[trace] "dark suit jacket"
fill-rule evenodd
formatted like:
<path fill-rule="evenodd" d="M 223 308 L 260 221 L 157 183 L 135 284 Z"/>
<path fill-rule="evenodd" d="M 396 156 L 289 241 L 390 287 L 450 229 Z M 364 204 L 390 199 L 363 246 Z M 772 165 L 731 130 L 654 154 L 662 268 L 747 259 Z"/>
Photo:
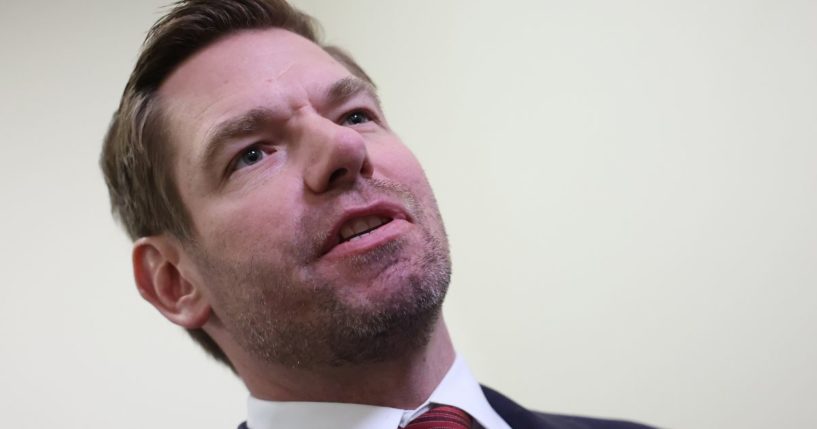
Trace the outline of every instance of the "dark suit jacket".
<path fill-rule="evenodd" d="M 503 395 L 483 385 L 483 391 L 490 405 L 509 425 L 513 429 L 651 429 L 650 427 L 634 423 L 615 420 L 608 420 L 533 412 L 522 407 Z M 248 429 L 246 423 L 242 423 L 237 429 Z"/>
<path fill-rule="evenodd" d="M 499 393 L 487 387 L 482 386 L 483 391 L 490 405 L 509 425 L 513 429 L 652 429 L 648 426 L 619 420 L 609 420 L 534 412 L 526 409 Z"/>

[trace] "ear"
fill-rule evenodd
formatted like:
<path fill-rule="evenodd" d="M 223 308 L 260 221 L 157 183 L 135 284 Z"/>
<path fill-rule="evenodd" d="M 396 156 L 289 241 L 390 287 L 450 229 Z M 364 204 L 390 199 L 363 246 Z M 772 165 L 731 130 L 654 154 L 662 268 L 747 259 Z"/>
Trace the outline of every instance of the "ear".
<path fill-rule="evenodd" d="M 189 329 L 201 328 L 209 319 L 211 308 L 199 285 L 192 282 L 184 276 L 179 268 L 180 259 L 183 254 L 182 246 L 176 239 L 163 235 L 139 238 L 134 244 L 132 259 L 134 274 L 138 290 L 143 298 L 149 302 L 168 319 L 176 324 Z"/>

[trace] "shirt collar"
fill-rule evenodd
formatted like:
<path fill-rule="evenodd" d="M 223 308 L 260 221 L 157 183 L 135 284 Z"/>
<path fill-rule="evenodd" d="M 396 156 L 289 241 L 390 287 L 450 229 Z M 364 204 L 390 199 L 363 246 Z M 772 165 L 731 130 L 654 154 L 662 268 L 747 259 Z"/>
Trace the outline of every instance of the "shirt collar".
<path fill-rule="evenodd" d="M 291 428 L 334 429 L 340 427 L 352 429 L 377 429 L 402 427 L 434 405 L 450 405 L 462 409 L 468 413 L 485 429 L 511 429 L 491 407 L 463 359 L 458 356 L 440 383 L 427 400 L 418 409 L 406 410 L 370 405 L 320 402 L 272 401 L 261 400 L 250 396 L 248 400 L 248 413 L 247 424 L 250 429 L 287 429 Z"/>

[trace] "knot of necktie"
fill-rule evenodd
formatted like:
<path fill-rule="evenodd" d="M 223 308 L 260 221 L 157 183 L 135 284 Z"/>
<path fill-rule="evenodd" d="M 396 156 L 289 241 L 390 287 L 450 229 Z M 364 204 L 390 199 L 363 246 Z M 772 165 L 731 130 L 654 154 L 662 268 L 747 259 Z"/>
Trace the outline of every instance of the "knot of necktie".
<path fill-rule="evenodd" d="M 408 424 L 404 429 L 470 429 L 472 425 L 472 418 L 465 412 L 458 408 L 450 406 L 439 406 L 431 409 L 417 417 Z"/>

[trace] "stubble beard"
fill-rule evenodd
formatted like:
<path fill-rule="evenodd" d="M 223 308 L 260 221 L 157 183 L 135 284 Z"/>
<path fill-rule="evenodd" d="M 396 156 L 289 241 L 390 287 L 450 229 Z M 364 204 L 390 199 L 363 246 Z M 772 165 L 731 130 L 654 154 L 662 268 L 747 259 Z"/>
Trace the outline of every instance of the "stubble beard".
<path fill-rule="evenodd" d="M 436 203 L 432 200 L 429 207 L 421 208 L 410 191 L 396 185 L 375 183 L 375 187 L 398 194 L 415 215 L 422 232 L 421 254 L 408 254 L 406 239 L 393 240 L 365 254 L 350 258 L 349 265 L 363 269 L 374 264 L 401 264 L 409 266 L 387 274 L 388 295 L 372 301 L 352 302 L 342 296 L 344 279 L 327 279 L 314 276 L 299 278 L 286 266 L 274 266 L 256 259 L 227 263 L 202 253 L 203 262 L 210 272 L 210 278 L 219 282 L 212 287 L 223 307 L 214 312 L 239 346 L 262 361 L 292 368 L 310 369 L 362 365 L 398 359 L 427 345 L 440 314 L 442 305 L 450 281 L 451 266 L 447 240 Z"/>

